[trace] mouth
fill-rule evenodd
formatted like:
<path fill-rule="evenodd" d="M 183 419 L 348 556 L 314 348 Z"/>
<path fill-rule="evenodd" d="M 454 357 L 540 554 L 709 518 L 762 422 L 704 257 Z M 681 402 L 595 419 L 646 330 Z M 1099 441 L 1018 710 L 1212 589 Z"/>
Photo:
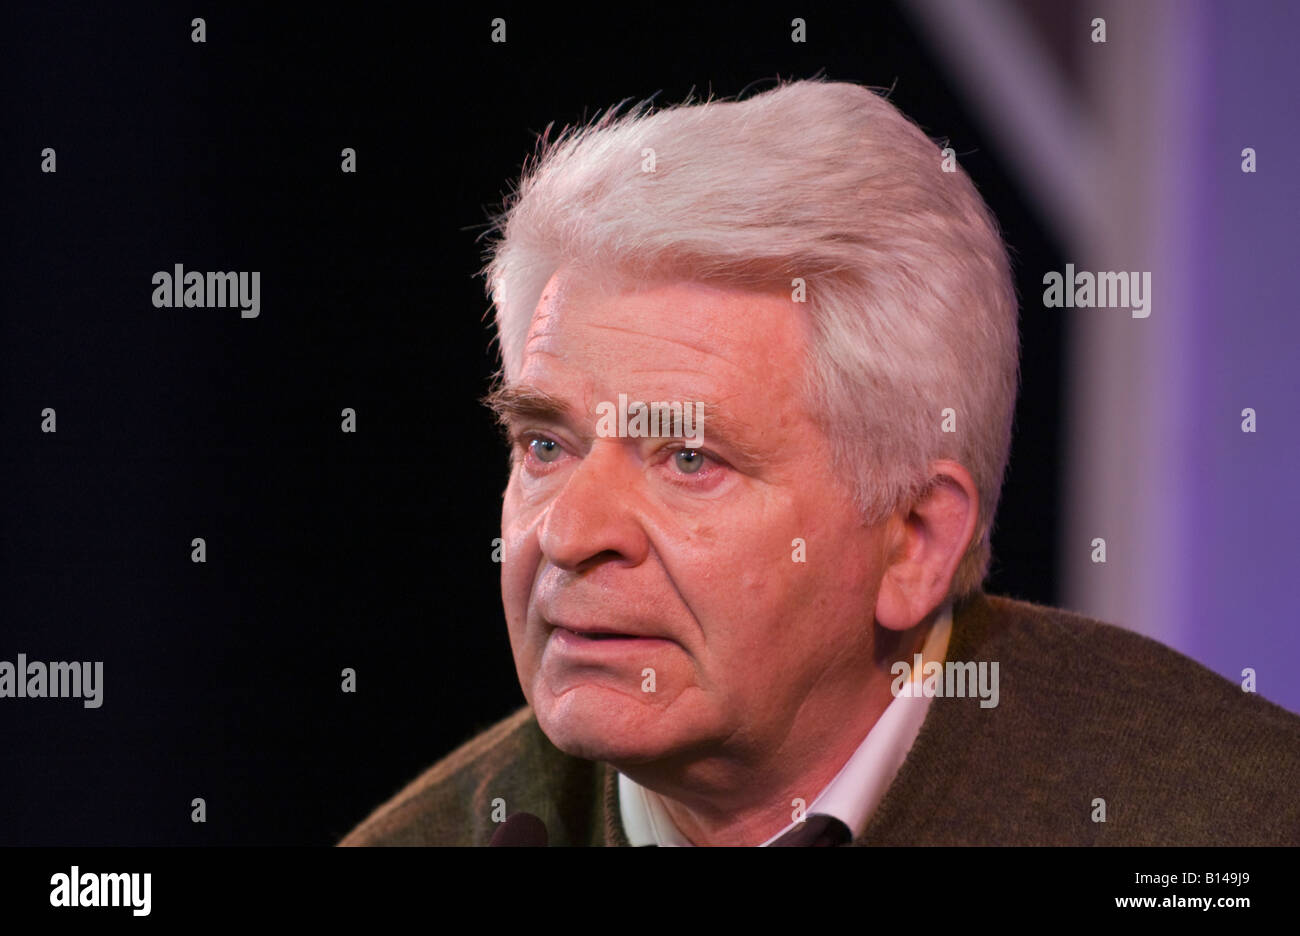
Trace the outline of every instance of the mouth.
<path fill-rule="evenodd" d="M 579 639 L 595 641 L 622 640 L 635 640 L 658 639 L 646 635 L 621 632 L 597 630 L 581 630 L 555 625 L 555 630 L 564 632 L 565 635 Z"/>
<path fill-rule="evenodd" d="M 560 625 L 552 625 L 551 637 L 560 649 L 577 653 L 583 648 L 594 648 L 598 645 L 607 650 L 614 650 L 621 648 L 631 650 L 638 648 L 643 649 L 670 645 L 674 642 L 669 639 L 641 633 L 632 633 L 601 629 L 584 629 L 580 630 Z"/>

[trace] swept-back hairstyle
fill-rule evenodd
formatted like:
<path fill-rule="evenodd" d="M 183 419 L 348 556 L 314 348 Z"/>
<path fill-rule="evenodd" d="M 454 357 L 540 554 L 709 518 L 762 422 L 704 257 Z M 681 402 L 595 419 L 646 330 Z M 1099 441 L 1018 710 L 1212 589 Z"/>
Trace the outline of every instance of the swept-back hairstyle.
<path fill-rule="evenodd" d="M 860 85 L 815 79 L 786 82 L 742 101 L 708 100 L 654 111 L 646 100 L 620 115 L 617 106 L 583 126 L 566 128 L 552 141 L 549 125 L 492 227 L 484 274 L 494 309 L 503 382 L 517 375 L 530 319 L 547 281 L 561 267 L 577 270 L 594 284 L 635 284 L 677 279 L 794 292 L 802 279 L 811 340 L 805 371 L 806 403 L 830 438 L 837 468 L 851 484 L 864 523 L 873 523 L 913 502 L 931 485 L 930 461 L 947 457 L 967 467 L 981 499 L 975 535 L 954 576 L 948 597 L 958 599 L 982 587 L 991 557 L 989 538 L 1008 457 L 1019 374 L 1017 303 L 1008 258 L 995 220 L 963 170 L 882 95 Z"/>

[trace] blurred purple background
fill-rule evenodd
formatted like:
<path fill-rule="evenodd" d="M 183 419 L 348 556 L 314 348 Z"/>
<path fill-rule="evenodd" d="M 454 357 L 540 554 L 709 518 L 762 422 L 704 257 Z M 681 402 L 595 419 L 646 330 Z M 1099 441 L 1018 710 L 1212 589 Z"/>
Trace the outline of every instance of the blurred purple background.
<path fill-rule="evenodd" d="M 1300 146 L 1296 99 L 1300 71 L 1294 43 L 1300 32 L 1300 4 L 1182 0 L 1064 4 L 1042 0 L 979 2 L 912 0 L 905 5 L 1009 162 L 1014 163 L 1079 270 L 1152 272 L 1151 314 L 1138 320 L 1122 309 L 1047 309 L 1040 295 L 1022 295 L 1021 315 L 1070 317 L 1060 556 L 1061 605 L 1152 635 L 1239 683 L 1246 667 L 1255 670 L 1260 695 L 1300 712 L 1300 641 L 1292 606 L 1300 496 L 1288 472 L 1300 462 L 1300 383 L 1295 370 L 1300 338 L 1293 281 L 1300 266 L 1300 183 L 1292 161 Z M 1107 563 L 1092 562 L 1093 538 L 1106 539 Z M 1242 172 L 1242 150 L 1255 149 L 1257 172 Z M 1256 411 L 1257 432 L 1242 432 L 1242 410 Z M 1105 19 L 1106 42 L 1096 42 L 1095 18 Z"/>

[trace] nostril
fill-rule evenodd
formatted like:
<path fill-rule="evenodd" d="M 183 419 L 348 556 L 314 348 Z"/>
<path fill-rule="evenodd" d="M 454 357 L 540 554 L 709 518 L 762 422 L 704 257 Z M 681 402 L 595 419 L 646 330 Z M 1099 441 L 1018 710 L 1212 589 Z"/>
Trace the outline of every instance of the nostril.
<path fill-rule="evenodd" d="M 616 550 L 608 549 L 600 552 L 581 563 L 575 571 L 580 575 L 594 570 L 601 567 L 605 563 L 609 561 L 616 561 L 622 558 L 621 553 Z"/>

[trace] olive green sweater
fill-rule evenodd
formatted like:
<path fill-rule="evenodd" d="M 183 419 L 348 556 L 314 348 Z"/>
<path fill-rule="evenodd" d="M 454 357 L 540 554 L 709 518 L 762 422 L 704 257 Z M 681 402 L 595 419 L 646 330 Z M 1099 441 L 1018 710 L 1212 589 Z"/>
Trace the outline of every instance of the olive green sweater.
<path fill-rule="evenodd" d="M 955 608 L 947 660 L 999 662 L 998 706 L 982 709 L 977 698 L 934 698 L 912 749 L 856 845 L 969 844 L 992 845 L 1213 845 L 1300 844 L 1300 718 L 1147 637 L 1063 611 L 979 593 Z M 493 801 L 500 797 L 509 813 L 532 812 L 545 822 L 552 845 L 629 845 L 619 817 L 617 774 L 613 767 L 564 755 L 542 733 L 526 707 L 474 738 L 433 766 L 378 809 L 339 844 L 348 845 L 487 845 L 496 827 Z M 1097 799 L 1104 800 L 1105 822 L 1095 821 Z"/>

